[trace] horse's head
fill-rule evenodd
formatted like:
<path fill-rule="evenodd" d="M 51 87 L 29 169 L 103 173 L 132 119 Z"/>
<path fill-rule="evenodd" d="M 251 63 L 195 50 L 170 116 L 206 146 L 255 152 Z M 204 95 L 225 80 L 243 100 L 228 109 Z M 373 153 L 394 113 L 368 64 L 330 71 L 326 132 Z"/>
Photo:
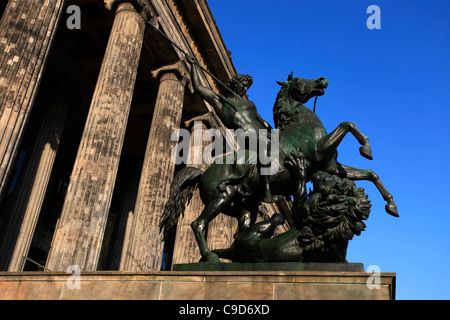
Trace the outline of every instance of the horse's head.
<path fill-rule="evenodd" d="M 287 96 L 294 101 L 302 104 L 307 102 L 312 97 L 324 95 L 325 91 L 323 90 L 328 87 L 328 82 L 326 78 L 322 77 L 313 80 L 303 79 L 299 77 L 293 78 L 292 73 L 289 76 L 287 81 L 276 82 L 282 86 L 282 91 L 284 91 Z"/>
<path fill-rule="evenodd" d="M 325 93 L 324 89 L 328 87 L 328 80 L 322 77 L 313 80 L 303 79 L 299 77 L 294 78 L 291 73 L 286 81 L 276 82 L 282 86 L 277 96 L 273 109 L 275 126 L 282 131 L 287 126 L 298 120 L 295 114 L 299 111 L 298 106 L 307 102 L 310 98 L 323 95 Z"/>

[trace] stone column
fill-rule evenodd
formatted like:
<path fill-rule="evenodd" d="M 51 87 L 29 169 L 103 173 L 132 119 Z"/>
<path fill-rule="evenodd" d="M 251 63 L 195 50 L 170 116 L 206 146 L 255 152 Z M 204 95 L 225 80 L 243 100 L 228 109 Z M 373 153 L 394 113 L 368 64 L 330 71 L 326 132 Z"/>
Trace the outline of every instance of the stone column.
<path fill-rule="evenodd" d="M 162 212 L 169 193 L 170 185 L 173 178 L 175 165 L 171 158 L 171 152 L 177 142 L 171 140 L 172 132 L 180 126 L 185 88 L 189 80 L 184 65 L 180 61 L 173 65 L 163 67 L 153 72 L 153 76 L 160 78 L 160 83 L 147 145 L 136 202 L 134 224 L 126 258 L 121 270 L 132 271 L 160 270 L 162 260 L 163 244 L 159 228 Z"/>
<path fill-rule="evenodd" d="M 28 119 L 35 99 L 50 47 L 54 38 L 65 0 L 32 1 L 28 0 L 9 0 L 0 23 L 0 201 L 7 187 L 7 181 L 11 173 L 22 135 Z"/>
<path fill-rule="evenodd" d="M 238 227 L 238 223 L 237 219 L 231 217 L 220 213 L 217 217 L 208 224 L 208 228 L 207 241 L 208 247 L 212 250 L 229 248 L 232 244 L 234 240 L 234 235 L 236 232 Z"/>
<path fill-rule="evenodd" d="M 119 162 L 133 93 L 147 19 L 146 10 L 138 10 L 140 6 L 133 1 L 117 1 L 109 6 L 116 10 L 115 17 L 107 47 L 82 137 L 59 221 L 54 236 L 46 267 L 53 271 L 66 271 L 67 266 L 76 265 L 84 271 L 92 271 L 96 270 Z"/>
<path fill-rule="evenodd" d="M 207 235 L 206 239 L 208 247 L 212 250 L 229 248 L 232 244 L 234 240 L 234 234 L 236 233 L 238 225 L 237 219 L 224 214 L 220 214 L 215 218 L 208 224 Z M 235 137 L 229 133 L 225 130 L 222 130 L 222 135 L 226 138 L 227 144 L 226 148 L 230 148 L 232 150 L 237 151 L 237 146 L 234 141 Z M 219 124 L 215 118 L 211 113 L 211 119 L 213 124 L 215 128 L 220 128 Z"/>
<path fill-rule="evenodd" d="M 123 256 L 125 256 L 126 249 L 128 245 L 129 234 L 131 230 L 132 222 L 136 200 L 140 176 L 140 172 L 135 165 L 131 165 L 130 170 L 126 173 L 127 177 L 124 179 L 126 182 L 124 190 L 121 192 L 122 196 L 120 197 L 121 205 L 116 223 L 115 232 L 115 237 L 112 244 L 113 249 L 111 253 L 110 261 L 109 262 L 110 270 L 119 270 Z"/>
<path fill-rule="evenodd" d="M 194 192 L 191 200 L 184 213 L 184 216 L 181 216 L 178 221 L 172 259 L 172 265 L 177 264 L 198 262 L 201 257 L 195 236 L 190 224 L 199 217 L 204 207 L 198 188 Z M 186 165 L 190 167 L 195 167 L 205 171 L 208 166 L 203 160 L 203 149 L 211 142 L 203 141 L 203 134 L 207 127 L 203 121 L 206 121 L 209 116 L 197 118 L 192 121 L 193 126 L 193 130 L 191 130 L 191 141 L 190 152 L 191 164 Z"/>
<path fill-rule="evenodd" d="M 34 233 L 52 170 L 57 151 L 64 126 L 69 104 L 68 100 L 63 95 L 53 95 L 48 102 L 49 106 L 46 111 L 39 131 L 36 137 L 34 148 L 30 154 L 25 173 L 16 187 L 17 191 L 8 206 L 8 222 L 6 226 L 2 228 L 2 235 L 3 240 L 0 247 L 0 265 L 10 271 L 22 271 L 23 265 L 23 258 L 27 256 Z"/>

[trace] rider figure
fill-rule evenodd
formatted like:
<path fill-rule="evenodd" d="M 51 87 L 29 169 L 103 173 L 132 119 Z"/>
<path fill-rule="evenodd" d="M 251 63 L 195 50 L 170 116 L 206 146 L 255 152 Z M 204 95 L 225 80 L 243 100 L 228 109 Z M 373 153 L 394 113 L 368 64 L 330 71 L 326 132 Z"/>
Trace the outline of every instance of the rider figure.
<path fill-rule="evenodd" d="M 227 128 L 236 130 L 242 128 L 243 134 L 255 132 L 259 143 L 258 144 L 261 148 L 261 141 L 264 141 L 266 152 L 270 137 L 270 133 L 265 136 L 259 134 L 259 129 L 272 130 L 271 126 L 264 120 L 260 116 L 254 103 L 244 99 L 245 94 L 254 81 L 250 75 L 237 75 L 228 81 L 227 85 L 235 94 L 228 92 L 226 96 L 219 95 L 212 90 L 202 85 L 200 82 L 196 60 L 191 56 L 187 55 L 186 60 L 192 66 L 191 73 L 192 83 L 195 91 L 199 93 L 202 98 L 212 105 L 217 115 Z M 257 163 L 263 188 L 263 202 L 272 202 L 272 197 L 270 189 L 270 175 L 265 174 L 261 174 L 261 167 L 271 166 L 261 164 L 260 157 L 257 151 Z"/>

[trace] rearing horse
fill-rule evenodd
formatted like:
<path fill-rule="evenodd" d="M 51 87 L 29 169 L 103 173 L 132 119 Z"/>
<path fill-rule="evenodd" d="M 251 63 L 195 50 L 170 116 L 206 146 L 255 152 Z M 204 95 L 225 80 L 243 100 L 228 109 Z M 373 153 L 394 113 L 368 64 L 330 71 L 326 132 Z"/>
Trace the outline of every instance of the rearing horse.
<path fill-rule="evenodd" d="M 271 189 L 284 196 L 294 196 L 294 214 L 301 215 L 303 205 L 306 201 L 306 184 L 318 170 L 352 180 L 368 180 L 373 182 L 387 202 L 386 211 L 393 216 L 398 216 L 397 209 L 392 196 L 385 188 L 376 174 L 370 170 L 355 169 L 338 163 L 336 148 L 348 132 L 352 133 L 361 144 L 360 153 L 367 158 L 372 159 L 370 144 L 367 137 L 362 134 L 352 122 L 344 122 L 328 135 L 319 118 L 303 104 L 313 97 L 322 95 L 329 82 L 324 78 L 309 80 L 291 77 L 286 82 L 278 82 L 282 87 L 277 97 L 274 107 L 274 121 L 280 137 L 280 165 L 282 169 L 270 179 Z M 258 204 L 261 199 L 261 183 L 255 161 L 250 161 L 255 155 L 253 151 L 246 150 L 246 162 L 242 164 L 223 164 L 215 163 L 205 171 L 191 167 L 183 168 L 176 174 L 171 186 L 169 198 L 165 206 L 160 227 L 164 230 L 164 238 L 167 239 L 174 230 L 180 215 L 184 213 L 186 202 L 190 201 L 194 189 L 199 188 L 201 198 L 205 206 L 199 217 L 191 223 L 203 261 L 220 262 L 218 255 L 208 248 L 204 234 L 205 226 L 220 213 L 237 218 L 239 223 L 239 232 L 246 230 L 250 225 L 252 216 L 257 214 Z"/>
<path fill-rule="evenodd" d="M 313 97 L 322 96 L 329 83 L 324 77 L 313 80 L 302 79 L 298 77 L 293 78 L 292 73 L 285 82 L 276 82 L 283 87 L 279 92 L 273 109 L 275 125 L 280 131 L 280 149 L 286 157 L 285 165 L 298 180 L 297 202 L 302 202 L 306 197 L 306 188 L 305 183 L 311 180 L 312 175 L 319 170 L 334 175 L 352 180 L 367 180 L 373 182 L 387 203 L 385 207 L 386 212 L 398 218 L 397 208 L 392 196 L 381 182 L 377 174 L 370 170 L 353 168 L 339 163 L 337 159 L 337 148 L 347 133 L 352 133 L 361 145 L 360 152 L 363 157 L 372 160 L 372 153 L 368 138 L 359 130 L 353 122 L 343 122 L 334 130 L 328 134 L 318 116 L 303 104 Z"/>

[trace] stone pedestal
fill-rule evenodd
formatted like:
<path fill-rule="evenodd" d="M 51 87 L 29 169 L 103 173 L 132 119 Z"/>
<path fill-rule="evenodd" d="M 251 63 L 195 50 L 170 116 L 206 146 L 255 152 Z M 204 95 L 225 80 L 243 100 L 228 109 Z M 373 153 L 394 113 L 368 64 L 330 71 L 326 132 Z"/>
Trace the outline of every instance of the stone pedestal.
<path fill-rule="evenodd" d="M 271 263 L 205 263 L 194 263 L 176 264 L 173 268 L 174 271 L 246 271 L 250 272 L 257 271 L 316 271 L 339 272 L 364 272 L 364 267 L 362 263 L 303 263 L 293 262 Z"/>
<path fill-rule="evenodd" d="M 225 272 L 211 271 L 156 271 L 152 272 L 82 272 L 78 277 L 74 274 L 68 273 L 42 272 L 0 273 L 0 299 L 8 300 L 17 299 L 25 300 L 29 299 L 38 300 L 71 300 L 78 299 L 101 300 L 183 300 L 184 305 L 190 300 L 258 300 L 258 304 L 263 304 L 262 300 L 391 300 L 395 299 L 395 273 L 380 273 L 379 289 L 370 289 L 367 283 L 372 274 L 363 272 L 293 271 L 229 271 Z"/>

